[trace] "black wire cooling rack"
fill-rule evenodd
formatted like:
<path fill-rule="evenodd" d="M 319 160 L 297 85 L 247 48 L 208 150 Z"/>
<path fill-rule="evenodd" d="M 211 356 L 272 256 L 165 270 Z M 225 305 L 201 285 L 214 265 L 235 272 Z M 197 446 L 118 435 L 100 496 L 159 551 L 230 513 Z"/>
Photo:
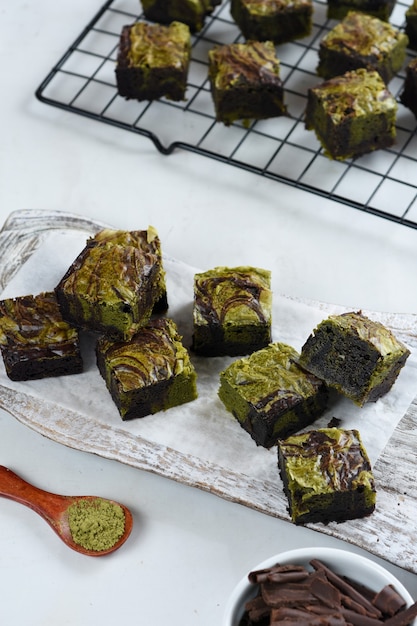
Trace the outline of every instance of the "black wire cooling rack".
<path fill-rule="evenodd" d="M 344 204 L 412 228 L 417 228 L 417 120 L 411 112 L 400 104 L 397 119 L 397 140 L 393 147 L 344 162 L 330 160 L 324 154 L 313 132 L 305 130 L 303 120 L 308 88 L 320 82 L 316 73 L 319 41 L 334 24 L 326 18 L 326 1 L 314 0 L 313 30 L 309 37 L 277 47 L 289 116 L 253 122 L 248 128 L 238 122 L 228 127 L 216 122 L 207 76 L 208 64 L 208 50 L 215 45 L 244 40 L 230 15 L 229 0 L 225 0 L 207 20 L 203 30 L 192 37 L 192 55 L 185 101 L 178 103 L 163 99 L 153 102 L 128 101 L 118 96 L 115 79 L 115 65 L 120 34 L 123 26 L 144 18 L 139 0 L 107 0 L 37 89 L 36 96 L 40 101 L 149 138 L 161 153 L 168 155 L 179 149 L 191 151 Z M 390 20 L 393 25 L 403 29 L 407 4 L 398 1 Z M 404 69 L 390 83 L 389 88 L 398 100 L 404 84 Z"/>

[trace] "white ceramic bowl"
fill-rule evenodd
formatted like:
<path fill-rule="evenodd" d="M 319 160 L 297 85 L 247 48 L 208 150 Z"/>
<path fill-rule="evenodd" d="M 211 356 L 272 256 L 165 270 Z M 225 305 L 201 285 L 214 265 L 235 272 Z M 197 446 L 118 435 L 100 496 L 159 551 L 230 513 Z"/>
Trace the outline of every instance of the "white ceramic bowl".
<path fill-rule="evenodd" d="M 319 547 L 311 547 L 292 550 L 278 554 L 262 562 L 251 569 L 253 571 L 270 567 L 277 563 L 284 564 L 308 565 L 312 559 L 319 559 L 338 574 L 347 576 L 371 589 L 376 592 L 380 591 L 386 584 L 391 584 L 404 599 L 408 607 L 415 601 L 399 580 L 387 570 L 371 560 L 355 553 L 338 549 Z M 223 626 L 237 626 L 243 614 L 245 602 L 257 594 L 257 586 L 250 583 L 246 575 L 237 585 L 233 591 L 226 606 L 223 621 Z M 417 620 L 414 620 L 413 625 L 417 626 Z"/>

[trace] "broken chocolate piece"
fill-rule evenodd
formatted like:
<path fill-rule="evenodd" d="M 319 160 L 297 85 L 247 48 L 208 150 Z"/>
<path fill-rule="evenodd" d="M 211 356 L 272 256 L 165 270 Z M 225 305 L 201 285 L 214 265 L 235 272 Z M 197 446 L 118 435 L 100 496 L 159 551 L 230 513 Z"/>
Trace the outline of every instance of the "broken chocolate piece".
<path fill-rule="evenodd" d="M 342 606 L 342 613 L 346 619 L 347 624 L 352 624 L 352 626 L 376 626 L 381 623 L 382 623 L 380 619 L 357 613 L 353 610 L 344 608 Z"/>
<path fill-rule="evenodd" d="M 311 587 L 312 592 L 316 598 L 320 600 L 324 605 L 330 608 L 335 608 L 340 607 L 341 601 L 341 595 L 338 589 L 331 584 L 327 579 L 324 573 L 325 572 L 321 572 L 322 575 L 318 575 L 314 578 L 312 582 Z M 320 574 L 320 571 L 316 573 Z"/>
<path fill-rule="evenodd" d="M 272 608 L 287 607 L 298 607 L 307 604 L 317 604 L 319 601 L 311 591 L 311 584 L 309 583 L 305 584 L 304 582 L 283 584 L 276 584 L 269 582 L 264 582 L 261 588 L 261 592 L 265 602 Z"/>
<path fill-rule="evenodd" d="M 392 585 L 386 585 L 375 597 L 373 600 L 373 604 L 384 614 L 389 616 L 393 616 L 400 610 L 404 608 L 406 603 L 402 597 L 397 592 Z"/>
<path fill-rule="evenodd" d="M 310 563 L 312 567 L 316 570 L 320 569 L 324 571 L 328 579 L 344 594 L 365 608 L 367 616 L 378 618 L 381 617 L 381 612 L 374 606 L 361 594 L 351 585 L 347 581 L 347 580 L 339 576 L 331 570 L 323 563 L 317 559 L 313 559 Z"/>
<path fill-rule="evenodd" d="M 261 595 L 259 595 L 254 598 L 246 603 L 245 608 L 248 615 L 252 622 L 258 622 L 262 619 L 269 617 L 270 612 L 270 608 L 265 602 Z"/>
<path fill-rule="evenodd" d="M 416 602 L 408 608 L 402 611 L 391 617 L 385 621 L 386 626 L 408 626 L 417 616 L 417 602 Z"/>
<path fill-rule="evenodd" d="M 377 592 L 349 578 L 340 576 L 319 560 L 314 558 L 310 562 L 311 570 L 299 565 L 275 565 L 269 568 L 250 572 L 248 579 L 259 587 L 256 597 L 246 603 L 244 614 L 238 626 L 375 626 L 382 624 L 389 626 L 409 626 L 417 616 L 417 602 L 407 609 L 405 601 L 392 585 L 387 585 Z"/>
<path fill-rule="evenodd" d="M 275 566 L 261 570 L 250 572 L 248 576 L 249 581 L 253 583 L 260 583 L 265 581 L 276 582 L 287 582 L 306 579 L 309 575 L 308 571 L 304 566 L 282 565 L 284 566 L 278 564 Z"/>
<path fill-rule="evenodd" d="M 273 626 L 283 626 L 286 624 L 293 624 L 297 626 L 346 626 L 346 622 L 342 615 L 338 613 L 323 615 L 312 616 L 309 611 L 290 608 L 272 610 L 270 625 Z"/>

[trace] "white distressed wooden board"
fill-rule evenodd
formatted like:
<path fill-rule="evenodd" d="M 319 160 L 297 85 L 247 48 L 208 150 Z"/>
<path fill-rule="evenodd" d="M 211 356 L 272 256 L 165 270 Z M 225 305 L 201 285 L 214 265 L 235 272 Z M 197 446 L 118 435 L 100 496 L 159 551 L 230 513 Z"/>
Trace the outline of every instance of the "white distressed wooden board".
<path fill-rule="evenodd" d="M 183 452 L 180 445 L 149 439 L 126 427 L 116 415 L 116 420 L 96 419 L 56 401 L 39 397 L 23 385 L 6 384 L 0 385 L 0 406 L 24 424 L 52 440 L 82 451 L 89 452 L 176 480 L 189 486 L 196 487 L 270 515 L 289 521 L 286 502 L 278 475 L 265 473 L 255 476 L 241 468 L 234 469 L 218 458 L 214 462 L 201 456 Z M 349 542 L 412 572 L 417 573 L 417 557 L 413 548 L 417 527 L 417 467 L 416 463 L 417 439 L 417 399 L 414 399 L 395 429 L 374 466 L 378 496 L 377 509 L 371 517 L 339 524 L 309 525 L 313 529 Z M 36 211 L 20 211 L 12 214 L 0 233 L 0 290 L 5 288 L 40 245 L 44 234 L 54 229 L 66 229 L 92 233 L 105 226 L 76 215 L 58 212 Z M 380 321 L 392 329 L 396 335 L 410 345 L 417 345 L 417 315 L 389 314 L 363 311 L 369 316 Z M 347 308 L 316 302 L 303 303 L 323 311 L 323 318 L 330 313 L 342 311 Z M 249 438 L 240 427 L 232 435 L 246 444 Z M 253 454 L 263 461 L 267 452 L 253 447 Z M 225 436 L 231 436 L 228 429 Z M 112 408 L 110 396 L 108 402 Z"/>

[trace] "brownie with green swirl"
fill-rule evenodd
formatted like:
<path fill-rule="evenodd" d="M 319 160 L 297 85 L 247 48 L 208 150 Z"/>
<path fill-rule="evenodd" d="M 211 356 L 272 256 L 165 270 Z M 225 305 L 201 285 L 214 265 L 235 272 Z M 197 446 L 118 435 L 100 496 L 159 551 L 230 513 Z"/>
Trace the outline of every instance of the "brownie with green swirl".
<path fill-rule="evenodd" d="M 280 62 L 276 55 L 275 47 L 272 41 L 249 41 L 245 43 L 235 43 L 216 46 L 209 51 L 209 79 L 212 97 L 216 114 L 216 120 L 228 126 L 239 119 L 246 125 L 253 119 L 265 119 L 278 116 L 286 115 L 287 111 L 284 101 L 284 90 L 280 75 Z"/>
<path fill-rule="evenodd" d="M 168 300 L 166 282 L 166 274 L 163 265 L 163 259 L 160 239 L 157 231 L 153 226 L 149 226 L 146 230 L 134 230 L 130 231 L 106 228 L 101 230 L 94 236 L 89 239 L 88 244 L 90 246 L 105 243 L 117 244 L 123 246 L 131 246 L 136 248 L 146 254 L 153 255 L 157 258 L 159 269 L 158 282 L 161 295 L 154 305 L 153 310 L 153 314 L 164 313 L 168 310 Z"/>
<path fill-rule="evenodd" d="M 348 71 L 357 69 L 361 67 L 378 72 L 387 85 L 394 76 L 402 67 L 405 61 L 408 38 L 401 30 L 378 18 L 358 12 L 352 11 L 340 22 L 335 25 L 320 41 L 319 52 L 319 63 L 317 69 L 318 75 L 326 79 L 343 74 Z"/>
<path fill-rule="evenodd" d="M 128 339 L 142 326 L 148 322 L 155 309 L 164 308 L 166 301 L 166 289 L 159 240 L 154 229 L 150 228 L 146 231 L 112 231 L 106 230 L 88 240 L 85 247 L 71 265 L 56 287 L 55 291 L 64 319 L 78 327 L 97 332 L 110 334 L 119 338 Z"/>
<path fill-rule="evenodd" d="M 232 413 L 244 430 L 248 432 L 257 445 L 269 448 L 276 445 L 278 440 L 291 434 L 313 423 L 327 409 L 328 397 L 328 389 L 324 382 L 315 376 L 303 370 L 298 364 L 299 354 L 294 348 L 280 342 L 276 342 L 243 358 L 236 360 L 220 373 L 219 397 L 228 411 Z"/>
<path fill-rule="evenodd" d="M 63 319 L 57 300 L 53 292 L 44 292 L 37 295 L 30 295 L 13 298 L 8 298 L 0 301 L 0 346 L 7 376 L 12 380 L 17 381 L 31 380 L 79 373 L 83 371 L 83 364 L 80 349 L 78 331 Z"/>
<path fill-rule="evenodd" d="M 370 515 L 374 511 L 376 503 L 376 492 L 374 476 L 369 458 L 358 431 L 338 428 L 324 428 L 293 435 L 278 442 L 278 465 L 289 507 L 289 513 L 294 524 L 341 522 Z"/>
<path fill-rule="evenodd" d="M 229 267 L 219 266 L 205 272 L 194 274 L 193 331 L 192 350 L 201 356 L 241 356 L 252 352 L 269 344 L 271 340 L 271 321 L 272 293 L 270 288 L 271 274 L 269 270 L 247 266 Z"/>
<path fill-rule="evenodd" d="M 197 398 L 196 373 L 175 323 L 170 318 L 154 318 L 127 342 L 114 340 L 104 335 L 98 339 L 96 346 L 97 365 L 122 419 L 127 420 L 144 417 L 191 401 Z"/>
<path fill-rule="evenodd" d="M 410 353 L 409 349 L 395 337 L 393 333 L 381 323 L 370 319 L 359 311 L 330 316 L 318 324 L 301 349 L 300 362 L 302 367 L 324 380 L 328 385 L 349 398 L 358 406 L 362 406 L 367 402 L 375 402 L 392 388 Z"/>
<path fill-rule="evenodd" d="M 121 33 L 116 66 L 116 82 L 119 95 L 127 99 L 146 100 L 152 101 L 164 97 L 173 101 L 185 100 L 185 96 L 191 52 L 191 37 L 189 27 L 183 23 L 175 21 L 167 25 L 154 23 L 140 22 L 124 26 Z"/>
<path fill-rule="evenodd" d="M 396 120 L 398 105 L 395 98 L 386 85 L 377 71 L 360 68 L 329 79 L 308 90 L 305 117 L 305 126 L 307 130 L 313 130 L 323 149 L 325 156 L 340 161 L 358 157 L 376 150 L 392 146 L 396 138 Z"/>
<path fill-rule="evenodd" d="M 271 41 L 277 45 L 306 37 L 311 33 L 312 27 L 313 4 L 311 0 L 231 0 L 231 14 L 246 40 Z"/>
<path fill-rule="evenodd" d="M 211 14 L 216 6 L 220 4 L 222 0 L 141 0 L 144 15 L 148 20 L 164 24 L 168 24 L 174 21 L 182 22 L 188 26 L 192 32 L 197 32 L 201 30 L 205 22 L 207 16 Z"/>
<path fill-rule="evenodd" d="M 327 0 L 327 15 L 328 19 L 341 20 L 351 11 L 355 11 L 374 16 L 388 22 L 395 5 L 395 0 Z"/>

